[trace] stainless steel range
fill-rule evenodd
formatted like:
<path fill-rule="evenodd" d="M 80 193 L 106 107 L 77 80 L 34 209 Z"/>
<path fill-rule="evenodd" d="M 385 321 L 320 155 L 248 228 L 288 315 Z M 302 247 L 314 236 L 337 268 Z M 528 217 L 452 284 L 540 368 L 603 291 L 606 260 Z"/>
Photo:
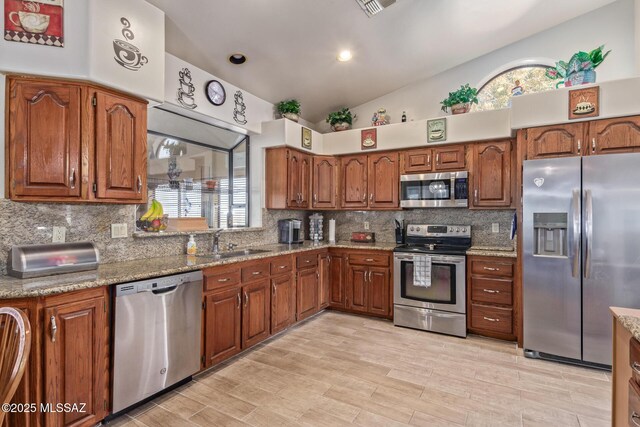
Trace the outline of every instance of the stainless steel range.
<path fill-rule="evenodd" d="M 394 325 L 458 336 L 466 338 L 466 258 L 465 254 L 471 245 L 471 227 L 466 225 L 437 225 L 407 224 L 405 244 L 398 246 L 394 249 Z"/>

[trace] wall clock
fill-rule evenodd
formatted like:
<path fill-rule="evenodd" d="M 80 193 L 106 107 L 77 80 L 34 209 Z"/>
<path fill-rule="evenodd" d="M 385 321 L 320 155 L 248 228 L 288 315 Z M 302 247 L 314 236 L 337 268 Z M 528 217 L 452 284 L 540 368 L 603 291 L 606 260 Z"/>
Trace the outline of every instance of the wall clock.
<path fill-rule="evenodd" d="M 225 102 L 226 98 L 226 94 L 225 90 L 223 86 L 219 81 L 215 80 L 210 80 L 206 85 L 205 90 L 207 98 L 213 105 L 220 106 Z"/>

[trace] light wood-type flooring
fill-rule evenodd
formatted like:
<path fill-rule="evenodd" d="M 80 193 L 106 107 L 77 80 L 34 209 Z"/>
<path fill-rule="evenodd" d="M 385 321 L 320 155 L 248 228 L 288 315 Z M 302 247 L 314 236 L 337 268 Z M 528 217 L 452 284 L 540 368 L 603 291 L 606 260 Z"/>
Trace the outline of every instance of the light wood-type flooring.
<path fill-rule="evenodd" d="M 610 401 L 611 375 L 607 372 L 524 358 L 514 344 L 472 336 L 462 339 L 395 327 L 391 322 L 333 312 L 325 312 L 211 370 L 196 377 L 194 381 L 153 401 L 111 422 L 109 427 L 204 426 L 344 426 L 353 424 L 363 426 L 563 426 L 604 427 L 610 425 Z"/>

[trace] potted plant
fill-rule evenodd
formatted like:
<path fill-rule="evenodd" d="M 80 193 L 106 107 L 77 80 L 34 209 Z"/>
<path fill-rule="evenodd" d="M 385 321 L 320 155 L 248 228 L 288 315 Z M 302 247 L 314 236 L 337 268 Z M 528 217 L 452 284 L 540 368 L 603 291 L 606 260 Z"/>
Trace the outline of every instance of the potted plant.
<path fill-rule="evenodd" d="M 555 85 L 559 87 L 562 83 L 565 87 L 569 87 L 583 84 L 594 83 L 596 80 L 596 74 L 595 69 L 601 64 L 611 51 L 610 50 L 603 54 L 603 45 L 587 53 L 587 52 L 580 51 L 573 55 L 568 63 L 563 61 L 558 61 L 555 66 L 547 69 L 546 76 L 551 79 L 559 79 L 562 80 Z"/>
<path fill-rule="evenodd" d="M 478 93 L 477 89 L 472 87 L 467 83 L 454 92 L 450 92 L 447 98 L 441 101 L 443 111 L 447 112 L 450 107 L 452 114 L 462 114 L 468 112 L 472 103 L 478 103 L 477 93 Z"/>
<path fill-rule="evenodd" d="M 326 122 L 331 125 L 332 130 L 337 131 L 349 130 L 353 122 L 356 118 L 356 115 L 353 115 L 349 110 L 349 108 L 344 108 L 336 112 L 329 113 Z"/>
<path fill-rule="evenodd" d="M 301 109 L 300 102 L 294 98 L 289 100 L 285 100 L 278 103 L 276 107 L 279 114 L 284 118 L 290 119 L 295 122 L 298 122 L 299 117 Z"/>

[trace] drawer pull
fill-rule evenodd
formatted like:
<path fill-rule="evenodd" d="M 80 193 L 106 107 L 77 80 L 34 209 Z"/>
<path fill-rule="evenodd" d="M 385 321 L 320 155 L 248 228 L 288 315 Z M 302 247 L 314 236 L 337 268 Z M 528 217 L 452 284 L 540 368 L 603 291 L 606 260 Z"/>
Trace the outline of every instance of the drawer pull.
<path fill-rule="evenodd" d="M 222 283 L 227 282 L 231 279 L 227 278 L 221 278 L 223 279 L 218 279 L 218 282 Z"/>
<path fill-rule="evenodd" d="M 640 415 L 633 411 L 630 418 L 631 422 L 633 422 L 634 425 L 640 427 L 640 422 L 639 424 L 637 420 L 640 420 Z"/>
<path fill-rule="evenodd" d="M 632 368 L 635 373 L 640 375 L 640 364 L 637 362 L 633 362 L 632 367 Z"/>
<path fill-rule="evenodd" d="M 305 263 L 309 263 L 312 261 L 309 260 L 305 260 Z"/>
<path fill-rule="evenodd" d="M 263 273 L 259 271 L 255 271 L 251 273 L 253 274 L 251 275 L 259 275 Z"/>
<path fill-rule="evenodd" d="M 498 271 L 501 269 L 497 268 L 487 267 L 483 267 L 484 270 L 491 271 Z"/>
<path fill-rule="evenodd" d="M 485 316 L 483 316 L 483 319 L 487 321 L 494 322 L 499 322 L 499 319 L 487 317 Z"/>
<path fill-rule="evenodd" d="M 376 261 L 372 258 L 368 258 L 364 260 L 367 262 L 371 262 Z"/>
<path fill-rule="evenodd" d="M 284 269 L 288 266 L 284 265 L 282 265 L 278 267 L 280 268 L 278 269 Z"/>
<path fill-rule="evenodd" d="M 497 294 L 501 292 L 499 290 L 483 289 L 483 292 L 491 294 Z"/>

